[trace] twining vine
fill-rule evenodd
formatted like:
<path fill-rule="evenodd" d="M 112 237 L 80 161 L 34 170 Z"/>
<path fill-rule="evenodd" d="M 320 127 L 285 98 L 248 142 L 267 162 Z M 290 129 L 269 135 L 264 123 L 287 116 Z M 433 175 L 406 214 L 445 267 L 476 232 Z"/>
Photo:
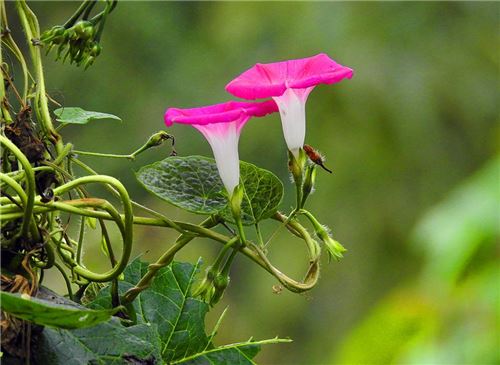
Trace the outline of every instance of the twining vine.
<path fill-rule="evenodd" d="M 206 199 L 218 206 L 211 211 L 196 210 L 191 203 L 200 198 L 181 191 L 183 202 L 173 193 L 155 192 L 159 178 L 188 180 L 190 171 L 182 169 L 185 163 L 193 163 L 196 169 L 205 166 L 217 175 L 218 162 L 198 157 L 186 158 L 174 155 L 174 136 L 164 131 L 155 132 L 141 147 L 126 155 L 79 150 L 71 143 L 65 141 L 59 131 L 62 127 L 73 124 L 84 124 L 92 120 L 114 116 L 57 105 L 53 108 L 46 90 L 43 64 L 45 54 L 55 54 L 55 59 L 88 69 L 104 50 L 101 44 L 105 25 L 117 4 L 115 0 L 97 1 L 85 0 L 65 22 L 41 32 L 37 16 L 24 0 L 17 0 L 9 9 L 19 17 L 25 39 L 14 39 L 9 20 L 6 3 L 0 0 L 1 26 L 0 66 L 3 81 L 0 85 L 1 149 L 0 197 L 2 269 L 1 283 L 3 292 L 35 296 L 43 285 L 44 271 L 51 269 L 58 270 L 67 287 L 66 297 L 77 304 L 100 283 L 108 284 L 112 312 L 128 325 L 133 324 L 136 315 L 133 303 L 140 294 L 148 289 L 158 273 L 172 263 L 177 253 L 197 237 L 207 238 L 222 246 L 219 254 L 201 282 L 193 291 L 194 296 L 212 305 L 218 302 L 229 284 L 230 268 L 236 255 L 244 255 L 275 277 L 284 288 L 297 293 L 313 289 L 320 276 L 321 242 L 333 258 L 340 258 L 344 249 L 304 206 L 313 189 L 316 176 L 316 166 L 324 167 L 322 157 L 308 145 L 290 151 L 288 164 L 296 187 L 296 206 L 287 214 L 278 211 L 282 190 L 281 182 L 271 173 L 252 165 L 242 163 L 240 183 L 229 194 L 218 179 L 219 190 Z M 207 215 L 206 219 L 199 224 L 174 220 L 131 199 L 125 185 L 114 177 L 101 174 L 81 158 L 119 158 L 132 160 L 149 149 L 162 146 L 170 140 L 172 146 L 171 156 L 162 162 L 169 167 L 146 166 L 137 176 L 147 189 L 163 199 L 186 210 Z M 140 280 L 124 291 L 118 290 L 124 271 L 130 263 L 135 225 L 161 227 L 175 231 L 180 235 L 155 262 L 148 265 Z M 268 258 L 268 247 L 259 227 L 260 221 L 265 219 L 276 222 L 277 230 L 286 228 L 290 234 L 304 241 L 307 251 L 308 268 L 302 280 L 291 279 Z M 87 268 L 84 262 L 83 248 L 87 243 L 86 226 L 100 226 L 104 250 L 112 267 L 106 272 L 96 272 Z M 87 186 L 93 184 L 104 186 L 116 199 L 111 201 L 88 193 Z M 9 332 L 17 322 L 3 306 L 2 329 Z M 15 353 L 15 340 L 2 336 L 2 351 Z M 110 222 L 117 226 L 121 243 L 112 242 L 107 226 Z M 7 57 L 18 62 L 20 78 L 14 77 L 14 71 L 7 61 Z M 256 229 L 258 242 L 246 239 L 245 230 Z M 306 218 L 315 232 L 314 236 L 299 222 L 300 217 Z M 121 244 L 121 254 L 118 258 L 113 251 Z M 76 224 L 78 228 L 73 236 L 69 227 Z M 29 352 L 29 342 L 21 345 Z M 227 233 L 222 233 L 215 227 L 223 227 Z M 260 209 L 263 213 L 256 218 L 255 212 Z M 20 50 L 27 47 L 28 56 Z M 85 175 L 78 177 L 76 169 Z M 251 222 L 244 221 L 245 215 Z"/>

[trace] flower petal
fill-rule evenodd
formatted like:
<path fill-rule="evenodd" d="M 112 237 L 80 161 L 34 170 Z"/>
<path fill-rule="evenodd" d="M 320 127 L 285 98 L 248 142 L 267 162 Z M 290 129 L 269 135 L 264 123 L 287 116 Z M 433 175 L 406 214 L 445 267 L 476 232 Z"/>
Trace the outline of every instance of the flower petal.
<path fill-rule="evenodd" d="M 238 102 L 234 101 L 196 108 L 185 109 L 169 108 L 165 113 L 165 125 L 170 126 L 175 123 L 190 124 L 201 132 L 205 137 L 209 143 L 213 151 L 219 173 L 224 185 L 230 196 L 239 182 L 239 166 L 238 143 L 241 130 L 248 120 L 254 116 L 260 117 L 278 111 L 278 107 L 272 99 L 264 102 Z"/>
<path fill-rule="evenodd" d="M 245 115 L 250 117 L 255 116 L 260 117 L 278 111 L 277 105 L 271 100 L 263 102 L 239 102 L 233 101 L 207 106 L 187 109 L 169 108 L 165 114 L 165 122 L 168 127 L 175 123 L 188 124 L 200 124 L 223 123 L 231 122 L 237 120 Z"/>
<path fill-rule="evenodd" d="M 209 143 L 212 149 L 221 180 L 230 196 L 231 196 L 235 188 L 239 183 L 239 164 L 238 143 L 241 130 L 244 125 L 251 117 L 243 117 L 242 119 L 228 123 L 196 124 L 192 125 L 203 134 Z"/>
<path fill-rule="evenodd" d="M 345 78 L 351 78 L 353 74 L 353 70 L 337 63 L 325 54 L 319 54 L 312 57 L 265 64 L 257 64 L 234 79 L 226 86 L 226 90 L 233 95 L 246 99 L 252 99 L 273 97 L 282 95 L 287 88 L 309 88 L 321 83 L 329 84 L 338 82 Z"/>

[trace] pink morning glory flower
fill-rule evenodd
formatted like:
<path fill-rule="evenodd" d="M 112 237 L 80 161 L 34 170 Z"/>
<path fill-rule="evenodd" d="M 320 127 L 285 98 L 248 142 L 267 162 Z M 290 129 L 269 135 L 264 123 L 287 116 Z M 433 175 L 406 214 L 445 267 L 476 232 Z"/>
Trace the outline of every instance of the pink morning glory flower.
<path fill-rule="evenodd" d="M 219 173 L 223 183 L 230 196 L 231 196 L 235 188 L 239 183 L 239 164 L 238 143 L 240 134 L 243 127 L 250 118 L 255 116 L 260 117 L 277 111 L 279 109 L 273 100 L 262 102 L 239 102 L 231 101 L 224 103 L 201 107 L 188 109 L 168 108 L 164 117 L 166 126 L 171 126 L 175 123 L 186 124 L 191 125 L 200 131 L 205 137 L 211 146 Z"/>
<path fill-rule="evenodd" d="M 303 146 L 305 138 L 305 105 L 308 95 L 317 84 L 331 84 L 336 83 L 346 78 L 352 78 L 353 70 L 337 63 L 325 54 L 319 54 L 312 57 L 265 64 L 257 64 L 241 74 L 233 80 L 226 86 L 226 90 L 233 95 L 246 99 L 273 98 L 277 104 L 280 112 L 284 136 L 289 150 L 297 157 L 299 149 Z"/>

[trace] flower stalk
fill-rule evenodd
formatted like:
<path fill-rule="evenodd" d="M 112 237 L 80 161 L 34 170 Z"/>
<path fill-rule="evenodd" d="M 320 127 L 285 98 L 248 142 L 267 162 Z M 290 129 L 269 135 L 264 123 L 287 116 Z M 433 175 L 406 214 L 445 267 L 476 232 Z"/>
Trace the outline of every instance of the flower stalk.
<path fill-rule="evenodd" d="M 302 208 L 299 212 L 305 216 L 310 222 L 313 226 L 316 234 L 321 240 L 325 245 L 331 257 L 338 261 L 343 257 L 343 253 L 347 251 L 338 241 L 334 240 L 331 236 L 328 228 L 320 223 L 310 212 Z"/>

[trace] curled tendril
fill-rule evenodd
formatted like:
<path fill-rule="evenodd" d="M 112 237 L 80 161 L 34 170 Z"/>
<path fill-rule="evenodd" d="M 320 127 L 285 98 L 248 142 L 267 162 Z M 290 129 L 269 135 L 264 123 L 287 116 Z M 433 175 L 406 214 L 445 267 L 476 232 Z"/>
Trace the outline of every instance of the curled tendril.
<path fill-rule="evenodd" d="M 36 189 L 35 176 L 29 161 L 19 148 L 6 137 L 0 134 L 0 143 L 12 152 L 22 166 L 25 172 L 26 189 L 26 193 L 19 196 L 23 196 L 26 198 L 24 202 L 24 209 L 23 220 L 21 230 L 21 235 L 27 237 L 29 229 L 32 224 L 32 219 Z M 4 174 L 3 180 L 19 193 L 19 189 L 9 177 Z M 33 238 L 39 238 L 38 233 L 35 229 L 32 233 L 36 236 Z"/>
<path fill-rule="evenodd" d="M 75 254 L 72 246 L 77 247 L 77 252 L 81 253 L 84 240 L 80 236 L 77 243 L 61 234 L 60 240 L 50 239 L 51 251 L 55 250 L 64 262 L 77 277 L 96 282 L 107 282 L 116 279 L 124 270 L 129 260 L 132 246 L 134 224 L 169 227 L 177 230 L 181 235 L 174 245 L 155 263 L 150 266 L 148 273 L 137 287 L 125 294 L 124 299 L 129 303 L 143 290 L 148 287 L 150 281 L 159 269 L 170 263 L 176 252 L 197 236 L 210 238 L 226 245 L 232 238 L 209 229 L 222 222 L 214 217 L 199 225 L 182 222 L 177 222 L 156 214 L 156 218 L 133 217 L 132 202 L 125 187 L 115 178 L 103 175 L 91 175 L 72 180 L 52 190 L 54 199 L 48 201 L 42 196 L 35 197 L 34 183 L 30 186 L 30 181 L 35 179 L 33 169 L 27 161 L 23 164 L 24 155 L 4 137 L 0 140 L 17 156 L 24 168 L 24 174 L 1 174 L 0 179 L 14 190 L 18 195 L 14 203 L 4 197 L 0 198 L 0 212 L 5 220 L 15 219 L 27 216 L 26 210 L 31 203 L 32 209 L 28 209 L 29 215 L 59 211 L 79 215 L 86 219 L 90 217 L 102 220 L 111 220 L 116 223 L 122 237 L 123 250 L 120 259 L 110 270 L 104 273 L 96 273 L 84 267 L 79 254 Z M 309 259 L 309 267 L 303 280 L 299 281 L 291 278 L 273 265 L 262 248 L 250 241 L 244 239 L 238 250 L 269 272 L 288 290 L 299 293 L 309 290 L 315 286 L 319 278 L 320 270 L 319 264 L 320 246 L 297 221 L 277 212 L 273 218 L 283 224 L 291 233 L 304 240 L 307 247 Z M 80 192 L 83 185 L 93 183 L 103 184 L 110 189 L 120 198 L 123 208 L 123 214 L 119 213 L 113 205 L 105 199 L 91 198 L 80 195 L 81 199 L 58 200 L 64 194 L 74 190 Z M 28 195 L 16 180 L 26 179 Z M 69 145 L 65 150 L 71 150 Z M 29 193 L 32 197 L 30 203 Z M 22 205 L 16 204 L 18 200 Z"/>
<path fill-rule="evenodd" d="M 54 197 L 58 197 L 69 191 L 90 183 L 99 183 L 112 186 L 118 193 L 122 203 L 124 214 L 121 215 L 108 200 L 93 198 L 86 198 L 73 200 L 59 201 L 52 200 L 44 204 L 42 195 L 33 200 L 33 209 L 30 211 L 36 214 L 54 211 L 62 211 L 90 217 L 103 218 L 114 221 L 118 226 L 122 239 L 123 248 L 121 258 L 113 268 L 107 272 L 101 274 L 93 272 L 80 265 L 68 251 L 61 248 L 61 244 L 56 244 L 57 251 L 65 262 L 78 275 L 89 280 L 99 282 L 104 282 L 109 281 L 117 277 L 122 273 L 126 266 L 130 257 L 133 239 L 133 214 L 131 202 L 127 191 L 121 183 L 116 179 L 112 177 L 103 175 L 95 175 L 78 178 L 58 187 L 53 190 Z M 19 207 L 15 204 L 9 204 L 1 206 L 0 211 L 5 220 L 19 218 L 20 214 L 25 214 L 26 208 L 24 208 L 24 212 L 19 212 Z M 1 174 L 2 181 L 10 182 L 14 189 L 20 195 L 18 199 L 23 202 L 27 200 L 24 192 L 16 182 L 5 174 Z M 83 245 L 83 240 L 79 243 Z M 78 250 L 81 252 L 81 246 Z M 95 209 L 103 210 L 104 212 Z"/>

